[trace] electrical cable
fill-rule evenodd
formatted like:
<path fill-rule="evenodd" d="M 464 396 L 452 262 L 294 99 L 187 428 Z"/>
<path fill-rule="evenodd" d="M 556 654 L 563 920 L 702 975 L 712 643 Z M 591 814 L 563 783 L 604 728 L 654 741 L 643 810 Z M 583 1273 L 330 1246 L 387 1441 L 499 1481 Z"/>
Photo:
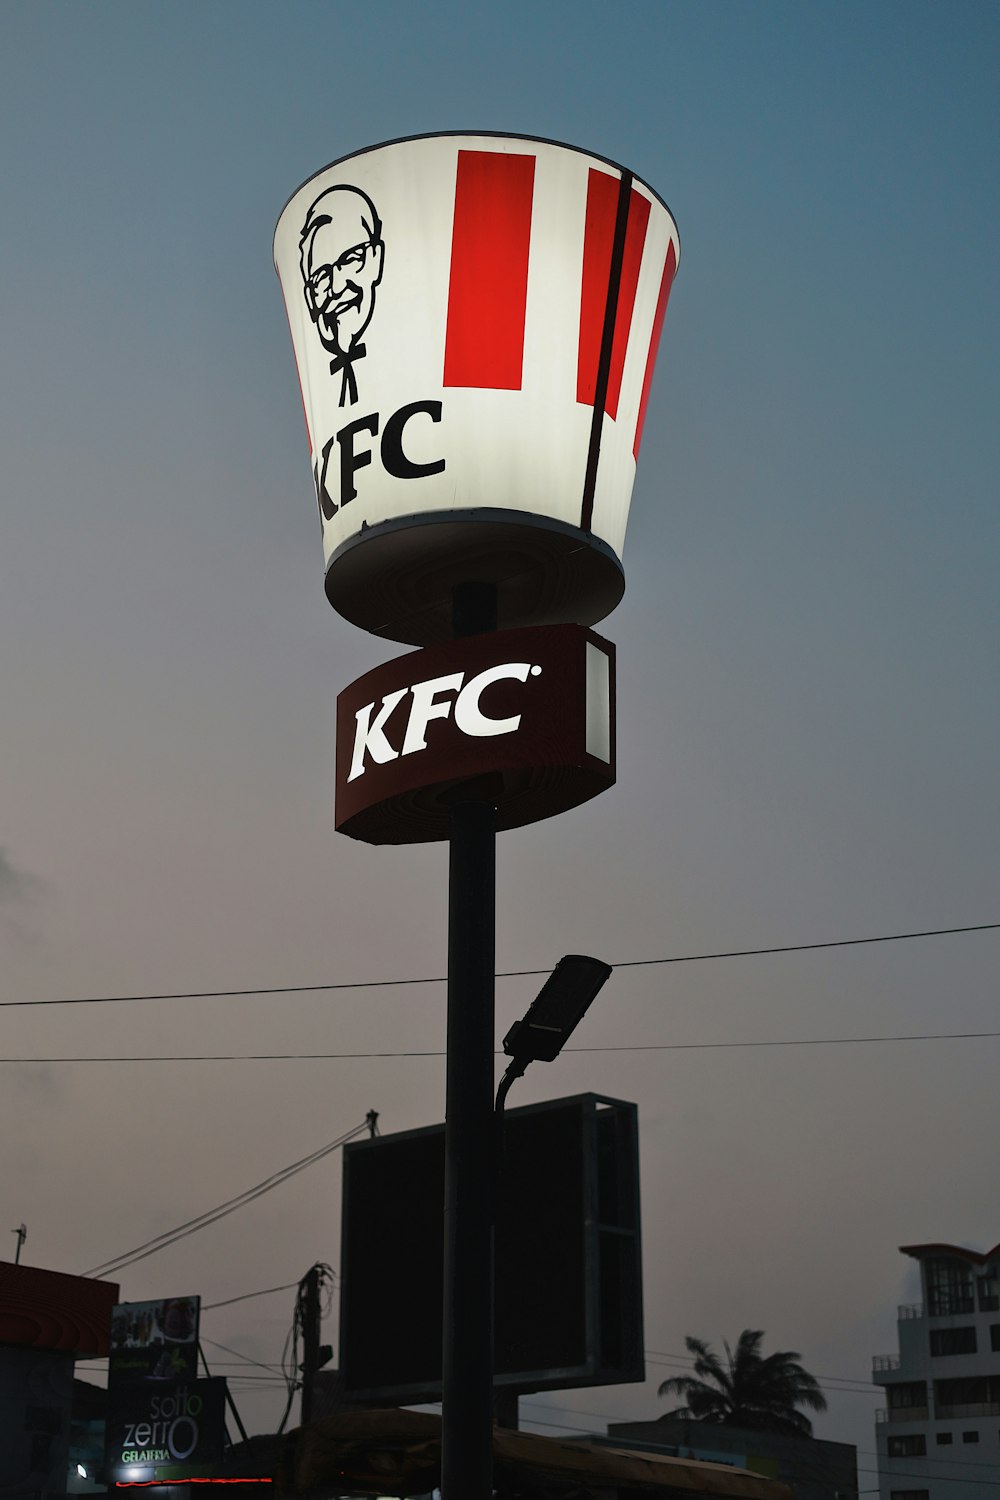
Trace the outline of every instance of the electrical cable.
<path fill-rule="evenodd" d="M 564 1048 L 560 1055 L 592 1053 L 648 1052 L 830 1046 L 984 1039 L 1000 1037 L 1000 1030 L 962 1032 L 814 1038 L 784 1038 L 734 1041 L 622 1044 Z M 365 1060 L 387 1060 L 405 1058 L 445 1058 L 445 1050 L 399 1050 L 327 1053 L 147 1055 L 79 1057 L 0 1057 L 0 1064 L 87 1064 Z M 498 1049 L 493 1055 L 500 1057 L 506 1055 Z"/>
<path fill-rule="evenodd" d="M 118 996 L 73 997 L 53 1000 L 0 1000 L 0 1008 L 127 1003 L 146 1001 L 264 996 L 447 983 L 446 975 L 394 979 L 179 992 L 147 993 Z M 772 955 L 892 942 L 1000 929 L 1000 921 L 944 928 L 836 940 L 619 961 L 611 966 L 615 969 L 666 965 L 720 959 Z M 549 975 L 549 968 L 497 972 L 494 978 L 536 977 Z"/>
<path fill-rule="evenodd" d="M 230 1214 L 310 1166 L 366 1129 L 367 1125 L 363 1122 L 337 1139 L 273 1174 L 260 1183 L 210 1210 L 84 1273 L 88 1277 L 105 1277 L 155 1253 Z"/>
<path fill-rule="evenodd" d="M 238 1359 L 256 1366 L 274 1375 L 278 1375 L 280 1367 L 276 1365 L 264 1363 L 233 1348 L 218 1341 L 206 1338 L 199 1333 L 200 1341 L 231 1354 L 236 1355 Z"/>
<path fill-rule="evenodd" d="M 857 1396 L 867 1399 L 878 1399 L 880 1392 L 875 1389 L 869 1390 L 858 1387 L 836 1385 L 817 1379 L 817 1383 L 820 1389 L 828 1394 Z M 647 1360 L 647 1364 L 658 1364 L 660 1368 L 668 1370 L 677 1369 L 677 1373 L 684 1373 L 684 1371 L 670 1366 L 665 1366 L 657 1361 Z"/>
<path fill-rule="evenodd" d="M 884 1388 L 872 1382 L 867 1382 L 857 1378 L 825 1375 L 817 1372 L 815 1379 L 828 1383 L 822 1388 L 846 1393 L 869 1394 L 883 1394 Z M 689 1355 L 683 1355 L 678 1352 L 659 1351 L 646 1348 L 644 1352 L 647 1363 L 666 1365 L 681 1365 L 690 1369 L 694 1367 L 696 1361 Z"/>
<path fill-rule="evenodd" d="M 946 1481 L 943 1475 L 929 1475 L 925 1472 L 906 1471 L 893 1468 L 881 1477 L 916 1479 L 921 1480 L 925 1483 L 930 1479 L 936 1479 L 944 1482 L 964 1485 L 987 1486 L 994 1488 L 995 1495 L 997 1488 L 997 1480 L 955 1477 L 949 1476 Z M 880 1475 L 880 1470 L 858 1466 L 857 1473 L 862 1474 Z"/>
<path fill-rule="evenodd" d="M 297 1285 L 297 1292 L 291 1327 L 286 1337 L 281 1358 L 281 1367 L 287 1388 L 287 1402 L 277 1430 L 279 1435 L 283 1432 L 289 1416 L 296 1391 L 300 1388 L 301 1384 L 297 1377 L 300 1366 L 299 1355 L 299 1335 L 304 1323 L 306 1280 L 304 1276 Z"/>
<path fill-rule="evenodd" d="M 211 1310 L 232 1305 L 239 1302 L 291 1289 L 299 1284 L 296 1282 L 286 1284 L 245 1294 L 209 1304 L 202 1304 L 201 1313 Z"/>
<path fill-rule="evenodd" d="M 256 1198 L 320 1158 L 341 1143 L 337 1142 L 325 1147 L 267 1179 L 262 1183 L 190 1221 L 162 1234 L 115 1259 L 84 1273 L 89 1276 L 107 1276 L 144 1257 L 206 1226 Z"/>

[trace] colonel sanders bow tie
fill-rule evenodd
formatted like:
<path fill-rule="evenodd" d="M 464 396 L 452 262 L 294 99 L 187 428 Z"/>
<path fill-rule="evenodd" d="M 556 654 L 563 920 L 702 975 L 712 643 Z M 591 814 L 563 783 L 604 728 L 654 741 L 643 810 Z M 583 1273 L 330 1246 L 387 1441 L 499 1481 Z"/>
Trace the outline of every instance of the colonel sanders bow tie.
<path fill-rule="evenodd" d="M 367 352 L 364 343 L 358 343 L 348 350 L 340 353 L 330 362 L 330 375 L 342 373 L 342 380 L 339 403 L 340 408 L 347 404 L 355 404 L 358 399 L 358 389 L 356 376 L 353 367 L 354 362 L 364 357 Z"/>

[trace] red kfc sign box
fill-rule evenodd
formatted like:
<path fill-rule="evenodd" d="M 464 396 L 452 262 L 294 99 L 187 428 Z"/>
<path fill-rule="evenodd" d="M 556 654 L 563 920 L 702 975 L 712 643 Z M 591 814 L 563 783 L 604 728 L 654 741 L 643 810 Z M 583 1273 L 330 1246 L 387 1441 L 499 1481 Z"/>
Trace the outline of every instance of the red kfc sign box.
<path fill-rule="evenodd" d="M 448 808 L 463 793 L 495 801 L 498 830 L 524 826 L 576 806 L 615 784 L 615 657 L 613 645 L 584 626 L 563 625 L 532 627 L 457 639 L 394 659 L 355 681 L 339 695 L 337 706 L 336 825 L 340 832 L 372 844 L 430 842 L 448 837 Z"/>

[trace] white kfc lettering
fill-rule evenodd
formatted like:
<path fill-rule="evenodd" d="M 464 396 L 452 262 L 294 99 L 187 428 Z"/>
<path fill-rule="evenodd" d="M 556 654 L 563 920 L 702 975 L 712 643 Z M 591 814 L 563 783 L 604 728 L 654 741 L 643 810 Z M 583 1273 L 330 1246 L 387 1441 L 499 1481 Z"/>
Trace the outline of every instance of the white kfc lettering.
<path fill-rule="evenodd" d="M 482 713 L 479 704 L 480 696 L 487 686 L 499 680 L 512 679 L 525 682 L 529 674 L 536 676 L 540 674 L 541 669 L 528 663 L 510 663 L 489 668 L 470 680 L 460 694 L 455 707 L 455 723 L 462 732 L 473 737 L 497 736 L 515 732 L 520 726 L 521 714 L 502 720 L 492 719 Z"/>
<path fill-rule="evenodd" d="M 413 700 L 401 752 L 404 756 L 426 748 L 426 730 L 430 721 L 437 718 L 448 718 L 453 704 L 448 701 L 435 702 L 437 694 L 452 691 L 458 693 L 462 686 L 464 673 L 458 672 L 415 684 L 411 690 Z"/>
<path fill-rule="evenodd" d="M 376 763 L 380 764 L 427 749 L 426 729 L 433 719 L 448 719 L 454 710 L 454 722 L 461 733 L 473 738 L 501 736 L 516 732 L 521 722 L 521 713 L 501 719 L 491 718 L 482 711 L 480 697 L 491 684 L 508 679 L 525 683 L 529 676 L 539 677 L 542 667 L 526 662 L 499 664 L 472 677 L 463 687 L 464 672 L 457 672 L 419 682 L 408 689 L 397 690 L 384 696 L 373 721 L 374 701 L 355 713 L 356 726 L 349 782 L 363 775 L 366 769 L 366 754 Z M 411 700 L 406 727 L 400 751 L 394 748 L 384 731 L 389 717 L 409 692 Z"/>
<path fill-rule="evenodd" d="M 384 735 L 383 728 L 390 715 L 408 691 L 404 688 L 389 694 L 382 701 L 382 705 L 374 723 L 370 723 L 374 703 L 368 704 L 356 713 L 356 731 L 351 770 L 347 781 L 352 781 L 363 773 L 366 750 L 376 763 L 385 763 L 396 758 L 398 754 Z"/>

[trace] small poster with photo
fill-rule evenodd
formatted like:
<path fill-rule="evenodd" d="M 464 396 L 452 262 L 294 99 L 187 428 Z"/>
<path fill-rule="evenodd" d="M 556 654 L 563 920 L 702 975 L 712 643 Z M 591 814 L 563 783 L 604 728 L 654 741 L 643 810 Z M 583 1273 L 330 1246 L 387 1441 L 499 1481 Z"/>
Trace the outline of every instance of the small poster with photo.
<path fill-rule="evenodd" d="M 198 1337 L 200 1298 L 196 1296 L 119 1304 L 113 1309 L 109 1377 L 115 1383 L 139 1380 L 177 1381 L 194 1379 L 197 1373 Z"/>

